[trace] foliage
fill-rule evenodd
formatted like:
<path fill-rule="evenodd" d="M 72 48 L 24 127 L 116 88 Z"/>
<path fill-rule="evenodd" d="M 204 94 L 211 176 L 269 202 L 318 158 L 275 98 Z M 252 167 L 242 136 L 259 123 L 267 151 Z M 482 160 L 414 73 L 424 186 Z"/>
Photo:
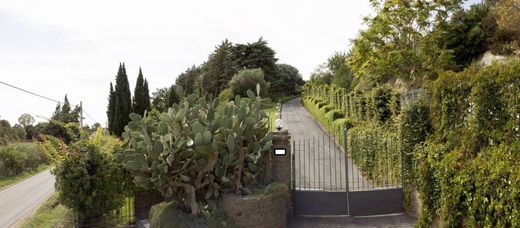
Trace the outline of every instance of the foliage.
<path fill-rule="evenodd" d="M 448 17 L 452 12 L 460 7 L 461 0 L 443 1 L 393 1 L 371 0 L 371 4 L 376 12 L 375 16 L 365 18 L 365 22 L 368 26 L 353 42 L 352 54 L 348 60 L 357 78 L 367 78 L 374 82 L 383 83 L 394 77 L 407 81 L 420 81 L 424 79 L 433 78 L 439 70 L 449 69 L 452 65 L 451 56 L 451 51 L 443 49 L 434 42 L 438 34 L 433 29 L 446 21 Z"/>
<path fill-rule="evenodd" d="M 140 187 L 147 189 L 153 188 L 161 192 L 166 198 L 175 199 L 179 206 L 190 210 L 194 214 L 200 213 L 199 204 L 210 204 L 224 191 L 251 192 L 247 189 L 257 183 L 263 175 L 266 159 L 263 154 L 271 148 L 271 135 L 267 133 L 267 116 L 260 108 L 264 100 L 254 96 L 253 92 L 248 92 L 248 98 L 241 98 L 237 96 L 234 101 L 219 105 L 219 99 L 210 102 L 193 94 L 183 100 L 159 116 L 146 116 L 142 118 L 138 115 L 132 114 L 130 122 L 123 136 L 125 140 L 124 167 L 134 175 L 134 182 Z"/>
<path fill-rule="evenodd" d="M 520 0 L 503 0 L 497 1 L 494 14 L 496 19 L 496 22 L 499 32 L 503 33 L 504 38 L 506 39 L 504 43 L 505 49 L 509 49 L 511 51 L 516 51 L 518 56 L 520 49 L 520 29 L 518 25 L 520 22 Z"/>
<path fill-rule="evenodd" d="M 53 120 L 61 122 L 66 124 L 71 123 L 79 123 L 79 115 L 80 111 L 81 111 L 79 106 L 77 106 L 73 109 L 72 109 L 68 100 L 67 96 L 65 96 L 64 101 L 62 106 L 58 104 L 53 115 L 52 114 L 51 120 Z"/>
<path fill-rule="evenodd" d="M 233 227 L 233 223 L 231 219 L 224 215 L 217 212 L 208 212 L 204 213 L 200 216 L 197 216 L 185 213 L 179 209 L 175 202 L 163 202 L 159 204 L 154 205 L 151 209 L 150 214 L 150 227 L 155 228 L 179 228 L 202 227 Z"/>
<path fill-rule="evenodd" d="M 277 64 L 277 75 L 278 75 L 276 80 L 271 82 L 270 90 L 279 93 L 281 92 L 286 95 L 290 94 L 294 94 L 298 92 L 298 87 L 304 84 L 302 77 L 299 72 L 295 67 L 288 64 Z"/>
<path fill-rule="evenodd" d="M 438 80 L 429 86 L 432 91 L 430 114 L 434 131 L 431 137 L 415 148 L 418 187 L 423 203 L 420 221 L 422 226 L 431 225 L 435 217 L 439 218 L 441 225 L 451 227 L 465 226 L 484 227 L 513 227 L 519 225 L 518 212 L 520 199 L 517 186 L 519 165 L 518 160 L 520 115 L 519 111 L 520 103 L 520 63 L 516 61 L 509 61 L 501 64 L 496 63 L 487 67 L 473 66 L 459 73 L 449 72 L 440 76 Z"/>
<path fill-rule="evenodd" d="M 129 187 L 125 182 L 124 175 L 124 171 L 109 151 L 101 151 L 101 147 L 87 141 L 79 141 L 70 147 L 65 159 L 60 163 L 56 167 L 52 172 L 56 177 L 56 188 L 59 192 L 59 199 L 62 204 L 72 209 L 79 214 L 81 219 L 85 221 L 92 219 L 97 219 L 114 209 L 118 208 L 123 204 L 125 196 L 128 192 Z"/>
<path fill-rule="evenodd" d="M 19 138 L 19 136 L 16 131 L 16 128 L 11 127 L 10 123 L 6 120 L 0 120 L 0 146 L 5 145 L 6 145 L 10 142 L 21 140 L 25 139 L 23 138 Z"/>
<path fill-rule="evenodd" d="M 124 129 L 124 128 L 129 121 L 129 114 L 132 113 L 132 105 L 130 89 L 125 67 L 124 63 L 120 64 L 116 78 L 116 82 L 114 90 L 112 90 L 112 84 L 109 96 L 109 102 L 107 111 L 108 121 L 109 121 L 108 126 L 109 132 L 115 135 L 120 136 Z"/>
<path fill-rule="evenodd" d="M 64 160 L 67 153 L 68 147 L 63 140 L 57 138 L 49 135 L 43 135 L 38 143 L 38 145 L 40 150 L 48 161 L 53 164 L 57 164 Z"/>
<path fill-rule="evenodd" d="M 348 90 L 349 91 L 355 86 L 356 80 L 352 71 L 348 64 L 347 60 L 351 54 L 347 54 L 340 52 L 338 52 L 333 55 L 327 60 L 327 66 L 330 71 L 332 75 L 332 83 Z"/>
<path fill-rule="evenodd" d="M 18 123 L 24 127 L 25 128 L 33 124 L 35 120 L 34 119 L 30 114 L 24 113 L 18 119 Z"/>
<path fill-rule="evenodd" d="M 276 80 L 280 80 L 279 75 L 277 75 L 277 67 L 276 63 L 278 59 L 275 58 L 275 51 L 269 47 L 267 41 L 263 40 L 263 38 L 259 38 L 256 42 L 244 44 L 236 44 L 233 51 L 233 58 L 238 70 L 250 69 L 254 69 L 258 68 L 262 69 L 265 76 L 265 80 L 272 83 L 276 81 Z M 281 90 L 274 90 L 271 92 L 281 92 Z"/>
<path fill-rule="evenodd" d="M 149 94 L 148 83 L 146 79 L 143 79 L 143 75 L 140 67 L 134 92 L 133 103 L 133 111 L 138 114 L 143 115 L 146 110 L 151 111 Z"/>
<path fill-rule="evenodd" d="M 389 185 L 393 186 L 401 184 L 401 158 L 399 144 L 399 136 L 396 130 L 386 129 L 376 124 L 365 123 L 364 125 L 349 129 L 348 134 L 348 143 L 347 148 L 349 148 L 350 157 L 364 174 L 364 176 L 373 181 L 376 185 L 385 186 Z"/>
<path fill-rule="evenodd" d="M 0 178 L 15 176 L 20 174 L 24 172 L 29 172 L 36 169 L 39 166 L 46 163 L 46 159 L 40 151 L 37 145 L 33 143 L 14 143 L 4 147 L 0 147 Z"/>
<path fill-rule="evenodd" d="M 176 78 L 175 85 L 180 86 L 181 86 L 183 90 L 186 94 L 190 94 L 199 92 L 197 87 L 200 82 L 200 78 L 202 74 L 202 67 L 193 65 L 193 66 L 187 69 Z"/>
<path fill-rule="evenodd" d="M 151 105 L 152 109 L 159 110 L 157 111 L 162 112 L 168 109 L 167 102 L 166 102 L 168 95 L 169 88 L 167 87 L 163 88 L 159 88 L 154 92 L 152 94 L 152 101 Z"/>
<path fill-rule="evenodd" d="M 172 85 L 168 90 L 166 100 L 166 107 L 165 112 L 168 108 L 172 107 L 173 104 L 177 104 L 180 102 L 184 95 L 184 93 L 181 86 L 176 85 Z"/>
<path fill-rule="evenodd" d="M 258 69 L 248 69 L 239 71 L 231 80 L 229 83 L 229 86 L 232 97 L 239 95 L 240 96 L 246 96 L 248 89 L 252 91 L 256 90 L 257 84 L 260 85 L 260 91 L 262 96 L 268 94 L 269 87 L 268 83 L 264 79 L 264 74 L 261 69 L 257 68 Z"/>
<path fill-rule="evenodd" d="M 201 80 L 201 85 L 204 94 L 208 94 L 209 96 L 214 98 L 225 88 L 227 84 L 231 79 L 238 71 L 236 66 L 234 54 L 234 47 L 232 43 L 225 39 L 220 45 L 216 47 L 216 49 L 209 57 L 204 67 L 204 75 Z"/>
<path fill-rule="evenodd" d="M 42 135 L 49 135 L 64 140 L 67 145 L 78 140 L 81 136 L 82 132 L 79 127 L 79 123 L 76 122 L 66 123 L 56 120 L 51 119 L 47 122 L 40 123 L 35 126 L 39 141 L 40 140 L 46 137 Z"/>
<path fill-rule="evenodd" d="M 486 43 L 491 35 L 486 33 L 491 29 L 486 21 L 488 20 L 490 8 L 489 4 L 481 3 L 470 6 L 470 9 L 466 10 L 461 9 L 454 12 L 450 19 L 449 23 L 445 25 L 440 26 L 437 28 L 442 34 L 439 39 L 439 45 L 443 46 L 447 49 L 453 50 L 454 58 L 460 68 L 468 66 L 473 61 L 480 56 L 486 51 Z"/>

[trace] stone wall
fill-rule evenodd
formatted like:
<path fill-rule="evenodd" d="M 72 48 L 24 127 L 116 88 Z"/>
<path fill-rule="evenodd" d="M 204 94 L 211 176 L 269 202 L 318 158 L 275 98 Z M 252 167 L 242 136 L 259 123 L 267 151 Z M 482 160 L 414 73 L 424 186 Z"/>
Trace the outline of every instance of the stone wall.
<path fill-rule="evenodd" d="M 236 227 L 258 227 L 283 228 L 287 227 L 287 205 L 289 194 L 289 189 L 285 184 L 275 183 L 263 193 L 245 196 L 241 196 L 234 194 L 224 194 L 219 204 L 234 222 Z"/>

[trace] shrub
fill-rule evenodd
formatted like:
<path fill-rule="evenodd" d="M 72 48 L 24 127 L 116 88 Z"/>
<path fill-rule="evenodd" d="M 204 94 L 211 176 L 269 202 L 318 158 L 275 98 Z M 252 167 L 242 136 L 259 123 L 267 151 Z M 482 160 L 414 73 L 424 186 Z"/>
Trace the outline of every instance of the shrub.
<path fill-rule="evenodd" d="M 62 161 L 65 157 L 67 153 L 68 146 L 64 143 L 64 141 L 55 137 L 48 135 L 40 135 L 40 140 L 42 140 L 38 142 L 38 145 L 45 159 L 46 160 L 52 162 L 50 163 L 56 164 Z"/>
<path fill-rule="evenodd" d="M 0 177 L 7 177 L 14 176 L 27 171 L 31 171 L 35 169 L 40 165 L 45 163 L 44 159 L 36 144 L 30 143 L 16 143 L 0 148 Z"/>
<path fill-rule="evenodd" d="M 326 113 L 325 117 L 328 121 L 332 122 L 340 118 L 343 118 L 344 116 L 342 112 L 341 114 L 341 111 L 337 109 L 333 110 L 332 110 Z"/>
<path fill-rule="evenodd" d="M 125 176 L 122 168 L 111 153 L 103 152 L 99 146 L 85 140 L 73 144 L 70 148 L 64 160 L 56 166 L 52 172 L 56 177 L 56 188 L 59 192 L 59 199 L 62 204 L 74 210 L 79 216 L 81 221 L 87 223 L 91 220 L 95 220 L 101 218 L 109 212 L 123 205 L 125 197 L 131 189 L 125 181 Z"/>
<path fill-rule="evenodd" d="M 125 129 L 123 136 L 125 141 L 124 165 L 134 176 L 134 181 L 139 187 L 157 189 L 166 198 L 175 199 L 178 205 L 195 214 L 200 213 L 199 204 L 206 205 L 211 204 L 224 191 L 232 191 L 247 194 L 250 187 L 258 183 L 262 176 L 267 162 L 266 151 L 270 150 L 272 137 L 268 132 L 267 125 L 268 121 L 267 114 L 260 109 L 264 100 L 254 96 L 252 92 L 248 90 L 248 98 L 242 98 L 238 96 L 231 102 L 220 104 L 218 99 L 208 103 L 204 98 L 200 98 L 195 95 L 190 96 L 157 117 L 131 115 L 132 120 Z"/>
<path fill-rule="evenodd" d="M 232 97 L 234 97 L 238 95 L 243 97 L 247 96 L 247 90 L 256 91 L 257 84 L 261 85 L 260 86 L 260 92 L 262 96 L 267 96 L 269 87 L 268 84 L 264 79 L 264 74 L 261 68 L 255 69 L 248 69 L 240 71 L 230 80 L 229 85 Z"/>

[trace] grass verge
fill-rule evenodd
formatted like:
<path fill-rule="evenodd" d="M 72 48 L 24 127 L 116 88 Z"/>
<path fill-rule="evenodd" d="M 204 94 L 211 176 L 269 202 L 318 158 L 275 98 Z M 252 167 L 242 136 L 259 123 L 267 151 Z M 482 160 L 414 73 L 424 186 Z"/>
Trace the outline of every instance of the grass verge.
<path fill-rule="evenodd" d="M 69 227 L 73 227 L 74 221 L 74 215 L 72 210 L 58 203 L 58 193 L 55 192 L 52 196 L 43 203 L 32 216 L 25 219 L 21 222 L 20 227 L 23 228 L 31 228 L 50 227 L 54 228 Z"/>
<path fill-rule="evenodd" d="M 43 164 L 39 166 L 34 170 L 27 172 L 22 173 L 18 175 L 5 178 L 0 178 L 0 191 L 14 184 L 21 182 L 26 179 L 39 173 L 51 167 L 52 166 L 47 164 Z"/>

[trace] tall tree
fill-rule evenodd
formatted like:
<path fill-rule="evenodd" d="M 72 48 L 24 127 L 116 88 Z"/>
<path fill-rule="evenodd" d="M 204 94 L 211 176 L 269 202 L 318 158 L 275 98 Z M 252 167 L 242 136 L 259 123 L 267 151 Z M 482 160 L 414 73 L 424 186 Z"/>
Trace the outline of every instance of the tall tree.
<path fill-rule="evenodd" d="M 150 111 L 151 110 L 150 105 L 150 99 L 149 94 L 148 85 L 147 81 L 143 78 L 143 76 L 141 68 L 139 68 L 139 75 L 138 75 L 136 84 L 134 92 L 133 105 L 133 111 L 138 114 L 143 116 L 146 110 Z"/>
<path fill-rule="evenodd" d="M 76 105 L 74 109 L 72 111 L 70 103 L 68 99 L 67 94 L 64 99 L 63 105 L 58 104 L 54 113 L 52 117 L 50 118 L 53 120 L 59 121 L 63 123 L 79 123 L 79 119 L 80 107 Z"/>
<path fill-rule="evenodd" d="M 376 16 L 364 18 L 368 28 L 360 32 L 359 36 L 353 41 L 352 55 L 348 60 L 357 77 L 367 78 L 377 83 L 383 83 L 392 78 L 397 78 L 405 81 L 412 82 L 435 77 L 438 72 L 453 66 L 451 52 L 434 44 L 439 34 L 433 32 L 434 28 L 447 21 L 449 15 L 460 8 L 462 0 L 434 1 L 421 1 L 417 0 L 407 1 L 395 1 L 371 0 L 370 2 L 376 12 Z"/>
<path fill-rule="evenodd" d="M 112 81 L 110 84 L 110 89 L 109 96 L 108 101 L 109 99 L 107 111 L 108 123 L 108 129 L 111 134 L 115 134 L 114 127 L 114 120 L 115 106 L 115 102 L 116 96 L 114 91 Z"/>
<path fill-rule="evenodd" d="M 198 88 L 196 88 L 202 74 L 202 68 L 194 65 L 193 66 L 189 68 L 184 72 L 179 75 L 176 80 L 175 84 L 182 87 L 185 93 L 188 94 L 196 93 Z"/>
<path fill-rule="evenodd" d="M 263 70 L 265 76 L 265 80 L 269 82 L 277 81 L 277 69 L 276 62 L 279 60 L 275 58 L 275 51 L 269 47 L 267 41 L 263 40 L 263 38 L 259 38 L 256 42 L 244 44 L 237 44 L 233 50 L 234 54 L 233 58 L 236 66 L 240 69 L 254 69 L 259 68 Z"/>
<path fill-rule="evenodd" d="M 124 63 L 120 64 L 116 78 L 115 90 L 113 91 L 114 101 L 114 111 L 112 117 L 108 119 L 112 119 L 112 124 L 109 124 L 109 128 L 111 126 L 110 132 L 120 137 L 122 133 L 129 120 L 129 115 L 132 111 L 132 106 L 131 95 L 128 80 Z"/>
<path fill-rule="evenodd" d="M 167 110 L 167 106 L 166 102 L 168 95 L 169 88 L 167 87 L 163 87 L 165 88 L 159 88 L 154 92 L 152 94 L 152 107 L 160 112 L 163 112 Z"/>
<path fill-rule="evenodd" d="M 329 58 L 327 62 L 327 66 L 332 74 L 332 83 L 349 90 L 352 89 L 356 81 L 354 77 L 353 73 L 347 61 L 349 54 L 341 52 L 337 52 Z"/>
<path fill-rule="evenodd" d="M 204 67 L 204 73 L 202 77 L 201 86 L 204 93 L 212 97 L 216 97 L 227 85 L 231 78 L 236 74 L 237 70 L 234 61 L 233 56 L 233 52 L 234 48 L 232 43 L 225 39 L 220 45 L 216 47 L 216 49 L 209 57 L 207 62 Z"/>
<path fill-rule="evenodd" d="M 271 87 L 270 90 L 273 90 L 275 85 L 278 85 L 282 91 L 289 92 L 287 93 L 292 93 L 296 92 L 298 87 L 304 84 L 304 82 L 301 75 L 298 70 L 298 69 L 291 65 L 287 64 L 277 64 L 278 73 L 276 81 L 271 83 Z"/>
<path fill-rule="evenodd" d="M 33 124 L 35 121 L 34 117 L 27 113 L 23 113 L 18 119 L 18 123 L 24 127 L 25 128 Z"/>

